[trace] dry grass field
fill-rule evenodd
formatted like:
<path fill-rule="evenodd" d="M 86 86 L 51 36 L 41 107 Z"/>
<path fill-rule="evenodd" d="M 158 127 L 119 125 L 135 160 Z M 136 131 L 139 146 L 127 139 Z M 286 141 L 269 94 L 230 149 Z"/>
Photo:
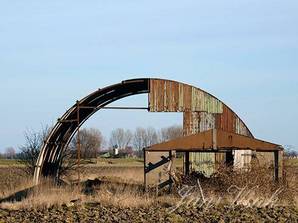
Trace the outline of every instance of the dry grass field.
<path fill-rule="evenodd" d="M 188 184 L 183 184 L 180 189 L 174 188 L 172 194 L 162 191 L 158 197 L 154 187 L 145 194 L 142 187 L 143 179 L 143 164 L 142 160 L 126 159 L 99 159 L 97 163 L 88 165 L 82 169 L 82 183 L 79 185 L 71 183 L 76 179 L 76 172 L 63 179 L 69 183 L 58 186 L 54 185 L 45 179 L 40 186 L 32 188 L 32 178 L 25 174 L 21 166 L 13 161 L 0 161 L 0 222 L 298 222 L 298 193 L 297 189 L 298 181 L 298 160 L 287 160 L 286 165 L 286 180 L 277 184 L 272 183 L 272 173 L 260 167 L 254 169 L 250 172 L 237 173 L 223 169 L 215 176 L 209 179 L 199 176 L 193 176 L 183 180 Z M 195 179 L 200 178 L 199 184 Z"/>

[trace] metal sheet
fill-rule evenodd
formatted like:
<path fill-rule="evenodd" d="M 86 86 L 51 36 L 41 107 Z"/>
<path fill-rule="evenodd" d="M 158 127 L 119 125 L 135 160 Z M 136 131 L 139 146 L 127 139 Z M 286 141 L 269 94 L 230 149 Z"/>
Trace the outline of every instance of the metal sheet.
<path fill-rule="evenodd" d="M 188 111 L 190 112 L 184 112 L 183 115 L 183 132 L 184 136 L 186 136 L 194 134 L 200 132 L 200 117 L 198 112 L 192 112 Z"/>
<path fill-rule="evenodd" d="M 184 112 L 183 121 L 184 134 L 185 136 L 213 129 L 217 129 L 246 136 L 253 138 L 252 134 L 242 120 L 228 107 L 215 97 L 198 88 L 193 87 L 189 85 L 173 81 L 156 79 L 151 79 L 150 82 L 149 105 L 150 105 L 149 110 L 152 112 Z M 234 160 L 236 168 L 248 167 L 251 161 L 252 153 L 250 150 L 238 151 L 234 151 Z M 192 165 L 196 169 L 195 160 L 206 159 L 209 157 L 210 161 L 215 160 L 216 163 L 223 163 L 225 159 L 225 154 L 213 154 L 209 153 L 207 155 L 200 153 L 190 153 L 190 158 L 194 161 Z"/>
<path fill-rule="evenodd" d="M 279 151 L 282 150 L 282 146 L 272 143 L 266 142 L 262 140 L 251 138 L 233 133 L 227 132 L 220 130 L 209 130 L 204 132 L 203 132 L 192 135 L 186 136 L 165 142 L 153 145 L 146 149 L 148 151 L 169 151 L 174 150 L 179 151 L 200 152 L 213 152 L 214 150 L 218 151 L 237 150 L 244 150 L 244 151 L 249 149 L 254 151 L 265 152 Z"/>
<path fill-rule="evenodd" d="M 216 117 L 216 128 L 219 129 L 226 131 L 235 133 L 235 116 L 234 112 L 232 112 L 225 104 L 223 107 L 223 113 L 221 114 L 217 114 Z"/>
<path fill-rule="evenodd" d="M 205 112 L 199 112 L 199 129 L 198 133 L 199 132 L 207 131 L 211 129 L 215 129 L 215 118 L 213 114 Z"/>
<path fill-rule="evenodd" d="M 234 167 L 237 169 L 249 169 L 252 157 L 252 151 L 250 150 L 235 150 L 234 155 Z"/>
<path fill-rule="evenodd" d="M 223 109 L 223 103 L 219 100 L 213 96 L 199 89 L 189 85 L 180 83 L 174 81 L 155 79 L 151 79 L 150 82 L 149 105 L 149 112 L 174 112 L 197 111 L 204 111 L 210 113 L 222 113 Z"/>
<path fill-rule="evenodd" d="M 190 159 L 191 161 L 191 170 L 203 173 L 204 175 L 208 177 L 212 175 L 215 171 L 215 157 L 214 153 L 207 153 L 202 152 L 198 153 L 192 153 L 192 155 Z"/>

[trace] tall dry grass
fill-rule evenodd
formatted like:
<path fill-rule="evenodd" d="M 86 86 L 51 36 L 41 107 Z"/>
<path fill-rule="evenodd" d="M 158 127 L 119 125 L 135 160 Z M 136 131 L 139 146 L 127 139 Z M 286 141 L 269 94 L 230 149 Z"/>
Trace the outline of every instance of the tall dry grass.
<path fill-rule="evenodd" d="M 90 179 L 99 178 L 104 182 L 99 186 L 94 187 L 94 193 L 87 195 L 83 193 L 82 188 L 75 185 L 71 185 L 57 186 L 46 180 L 38 187 L 29 192 L 26 198 L 19 202 L 5 202 L 0 204 L 0 208 L 19 209 L 59 206 L 64 204 L 69 205 L 73 205 L 77 203 L 85 203 L 92 202 L 115 206 L 126 207 L 141 207 L 155 205 L 155 204 L 168 206 L 176 204 L 181 198 L 178 193 L 180 188 L 176 188 L 172 194 L 162 193 L 160 197 L 153 193 L 144 193 L 142 188 L 143 176 L 143 168 L 92 168 L 86 170 L 84 179 Z M 270 197 L 276 190 L 281 189 L 281 193 L 278 194 L 279 204 L 286 205 L 298 205 L 297 176 L 297 166 L 285 165 L 285 179 L 276 184 L 273 180 L 273 169 L 267 166 L 256 166 L 252 167 L 250 171 L 233 171 L 227 168 L 220 168 L 218 172 L 210 178 L 205 178 L 198 175 L 194 175 L 187 179 L 184 178 L 182 183 L 187 183 L 190 185 L 196 185 L 198 177 L 205 197 L 214 198 L 223 197 L 228 204 L 233 202 L 233 196 L 228 191 L 231 186 L 237 186 L 237 188 L 246 188 L 252 191 L 241 201 L 243 205 L 250 204 L 251 200 L 258 198 L 262 199 Z M 1 185 L 2 198 L 31 185 L 31 178 L 27 177 L 20 179 L 16 178 L 16 182 L 14 182 L 12 177 L 5 186 Z M 75 176 L 70 177 L 75 179 Z"/>
<path fill-rule="evenodd" d="M 297 199 L 298 201 L 298 190 L 297 186 L 298 181 L 297 166 L 289 165 L 284 165 L 284 174 L 277 183 L 273 178 L 274 174 L 273 166 L 265 165 L 253 164 L 249 170 L 237 170 L 223 166 L 219 167 L 218 171 L 210 178 L 206 178 L 199 174 L 195 174 L 192 176 L 184 178 L 184 181 L 191 185 L 197 184 L 197 179 L 199 179 L 205 195 L 211 197 L 222 197 L 228 201 L 233 201 L 238 194 L 241 198 L 241 204 L 246 205 L 257 200 L 269 200 L 274 194 L 274 198 L 278 199 L 277 205 L 294 205 L 298 206 Z M 239 195 L 242 190 L 243 192 Z"/>

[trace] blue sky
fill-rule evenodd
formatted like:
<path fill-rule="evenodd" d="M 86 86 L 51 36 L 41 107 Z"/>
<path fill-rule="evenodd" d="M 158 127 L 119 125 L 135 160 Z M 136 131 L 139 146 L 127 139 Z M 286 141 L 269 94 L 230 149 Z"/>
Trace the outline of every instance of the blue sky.
<path fill-rule="evenodd" d="M 18 147 L 24 143 L 23 133 L 27 129 L 40 129 L 42 125 L 53 124 L 76 100 L 101 87 L 127 79 L 138 77 L 155 77 L 178 80 L 197 86 L 219 97 L 241 116 L 256 137 L 282 144 L 298 147 L 297 127 L 298 101 L 298 2 L 293 0 L 209 1 L 154 1 L 129 0 L 113 1 L 64 1 L 60 0 L 44 1 L 10 1 L 0 2 L 0 127 L 0 151 L 9 146 Z M 85 127 L 98 127 L 107 137 L 111 129 L 118 127 L 131 128 L 138 126 L 152 126 L 157 128 L 181 122 L 181 114 L 150 114 L 143 112 L 100 111 L 86 123 Z M 131 105 L 146 105 L 146 97 L 138 96 L 134 98 L 127 98 L 124 102 Z"/>

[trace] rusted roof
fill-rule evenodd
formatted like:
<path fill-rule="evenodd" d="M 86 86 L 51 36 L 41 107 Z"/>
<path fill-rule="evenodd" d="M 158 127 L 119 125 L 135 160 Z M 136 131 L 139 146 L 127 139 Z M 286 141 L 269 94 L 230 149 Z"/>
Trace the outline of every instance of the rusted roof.
<path fill-rule="evenodd" d="M 180 151 L 187 151 L 191 152 L 200 151 L 209 151 L 232 150 L 246 150 L 263 151 L 265 152 L 283 150 L 282 146 L 272 143 L 257 139 L 256 139 L 241 135 L 220 130 L 212 129 L 213 130 L 206 131 L 196 134 L 180 138 L 166 142 L 158 144 L 153 145 L 150 147 L 146 148 L 146 151 L 169 151 L 173 150 Z"/>

